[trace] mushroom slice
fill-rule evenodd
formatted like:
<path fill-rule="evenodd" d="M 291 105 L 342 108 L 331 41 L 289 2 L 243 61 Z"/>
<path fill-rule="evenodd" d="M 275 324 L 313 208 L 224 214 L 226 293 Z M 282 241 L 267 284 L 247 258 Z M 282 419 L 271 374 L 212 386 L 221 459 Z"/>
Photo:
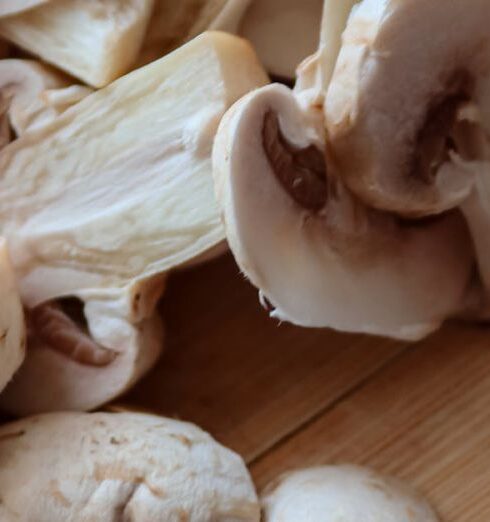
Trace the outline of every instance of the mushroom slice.
<path fill-rule="evenodd" d="M 410 216 L 435 214 L 458 205 L 471 191 L 474 180 L 473 171 L 460 168 L 458 161 L 459 151 L 450 138 L 461 106 L 471 100 L 483 111 L 485 130 L 490 129 L 490 97 L 488 93 L 490 81 L 490 36 L 486 22 L 490 16 L 490 3 L 485 0 L 446 2 L 442 0 L 364 0 L 352 13 L 343 37 L 343 44 L 326 98 L 325 111 L 327 128 L 332 147 L 336 170 L 348 186 L 369 205 Z"/>
<path fill-rule="evenodd" d="M 396 479 L 380 475 L 368 469 L 350 465 L 329 466 L 300 470 L 284 475 L 267 489 L 262 500 L 264 511 L 264 522 L 365 522 L 369 521 L 410 522 L 438 522 L 439 518 L 426 500 L 408 486 Z"/>
<path fill-rule="evenodd" d="M 294 95 L 285 86 L 271 85 L 250 93 L 231 108 L 223 119 L 215 142 L 214 169 L 218 197 L 222 205 L 229 244 L 241 268 L 270 304 L 273 317 L 300 325 L 384 335 L 402 339 L 415 340 L 437 328 L 444 319 L 458 309 L 469 279 L 473 261 L 472 249 L 465 225 L 459 213 L 452 213 L 424 222 L 404 222 L 391 215 L 368 209 L 351 195 L 329 171 L 329 158 L 324 156 L 324 137 L 318 129 L 323 123 L 317 112 L 301 111 Z"/>
<path fill-rule="evenodd" d="M 245 14 L 239 28 L 239 34 L 250 40 L 256 49 L 261 60 L 269 72 L 274 75 L 286 79 L 293 79 L 295 75 L 295 70 L 302 60 L 314 53 L 318 45 L 318 38 L 322 16 L 323 0 L 303 0 L 299 2 L 295 0 L 253 0 L 250 7 Z"/>
<path fill-rule="evenodd" d="M 153 0 L 129 0 L 122 2 L 118 0 L 55 0 L 20 14 L 0 20 L 0 35 L 22 48 L 38 56 L 91 85 L 97 87 L 105 86 L 129 70 L 139 54 L 153 5 Z"/>
<path fill-rule="evenodd" d="M 0 17 L 10 16 L 16 14 L 26 11 L 35 7 L 45 4 L 51 0 L 0 0 Z"/>
<path fill-rule="evenodd" d="M 224 30 L 236 33 L 240 21 L 251 0 L 181 0 L 177 3 L 167 0 L 155 0 L 155 5 L 138 62 L 139 66 L 158 59 L 204 31 L 209 30 Z"/>
<path fill-rule="evenodd" d="M 152 365 L 162 346 L 161 327 L 155 315 L 155 306 L 163 291 L 164 273 L 200 258 L 222 244 L 225 236 L 214 194 L 211 155 L 213 141 L 220 119 L 228 107 L 248 91 L 267 82 L 267 77 L 249 44 L 236 36 L 207 32 L 161 60 L 125 76 L 113 84 L 90 95 L 51 122 L 25 134 L 0 151 L 0 228 L 12 242 L 11 251 L 24 303 L 30 309 L 49 304 L 55 307 L 54 333 L 38 335 L 24 365 L 0 401 L 6 409 L 24 414 L 54 409 L 92 409 L 125 391 Z M 75 316 L 62 306 L 63 318 L 56 300 L 70 297 L 81 300 Z M 77 349 L 76 342 L 88 334 L 94 342 Z M 105 365 L 93 364 L 102 353 Z"/>
<path fill-rule="evenodd" d="M 163 521 L 209 522 L 260 522 L 260 510 L 254 487 L 249 474 L 241 458 L 235 453 L 219 444 L 209 435 L 195 425 L 152 415 L 133 413 L 55 413 L 28 418 L 0 427 L 0 485 L 2 492 L 0 518 L 6 521 L 15 520 L 19 522 L 44 521 L 54 522 L 79 521 L 103 522 L 120 520 L 136 522 Z"/>
<path fill-rule="evenodd" d="M 27 130 L 52 121 L 70 106 L 76 103 L 92 92 L 88 87 L 77 85 L 72 85 L 68 79 L 50 67 L 34 61 L 17 59 L 0 60 L 0 95 L 7 120 L 4 124 L 4 128 L 8 129 L 9 124 L 18 137 Z M 9 133 L 5 132 L 3 142 L 10 141 Z"/>
<path fill-rule="evenodd" d="M 18 291 L 5 240 L 0 237 L 0 296 L 1 300 L 0 315 L 0 347 L 1 351 L 0 370 L 0 392 L 5 387 L 19 367 L 24 359 L 26 335 L 25 330 L 24 315 Z"/>

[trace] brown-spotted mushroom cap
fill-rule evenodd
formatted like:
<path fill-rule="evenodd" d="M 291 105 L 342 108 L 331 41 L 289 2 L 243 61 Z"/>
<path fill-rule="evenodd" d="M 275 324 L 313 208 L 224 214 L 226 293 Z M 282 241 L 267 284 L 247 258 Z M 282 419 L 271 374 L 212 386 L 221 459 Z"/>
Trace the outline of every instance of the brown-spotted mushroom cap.
<path fill-rule="evenodd" d="M 136 522 L 164 521 L 209 522 L 259 522 L 260 512 L 253 484 L 242 460 L 239 456 L 215 442 L 209 435 L 194 425 L 151 415 L 131 413 L 57 413 L 37 416 L 0 427 L 0 519 L 6 522 L 103 522 L 122 520 Z"/>
<path fill-rule="evenodd" d="M 9 411 L 25 414 L 57 409 L 92 409 L 125 391 L 154 363 L 163 345 L 162 330 L 155 306 L 163 291 L 166 272 L 192 262 L 221 246 L 225 236 L 213 188 L 211 151 L 219 121 L 229 106 L 243 95 L 268 80 L 249 43 L 226 33 L 207 32 L 159 61 L 132 72 L 106 88 L 89 95 L 48 124 L 29 131 L 0 151 L 0 228 L 11 242 L 12 256 L 24 304 L 29 308 L 33 343 L 25 364 L 0 401 Z"/>
<path fill-rule="evenodd" d="M 0 392 L 5 387 L 19 367 L 24 359 L 25 354 L 26 336 L 24 319 L 24 315 L 16 283 L 15 276 L 9 257 L 6 241 L 0 237 L 0 354 Z"/>
<path fill-rule="evenodd" d="M 221 203 L 229 244 L 241 269 L 259 290 L 276 318 L 311 327 L 330 327 L 342 330 L 386 335 L 402 339 L 416 339 L 428 334 L 459 307 L 471 272 L 473 257 L 470 241 L 461 215 L 453 213 L 422 223 L 405 222 L 387 214 L 370 210 L 349 193 L 338 179 L 329 173 L 329 158 L 325 154 L 325 139 L 321 131 L 323 120 L 315 122 L 316 113 L 301 110 L 294 95 L 285 86 L 271 85 L 250 93 L 231 108 L 222 121 L 214 147 L 214 170 L 218 198 Z"/>
<path fill-rule="evenodd" d="M 460 152 L 451 137 L 459 108 L 471 99 L 481 111 L 485 130 L 490 130 L 490 35 L 487 22 L 490 16 L 490 3 L 486 0 L 458 0 L 449 2 L 442 0 L 363 0 L 353 11 L 343 36 L 343 44 L 326 98 L 325 108 L 326 122 L 336 170 L 349 187 L 369 205 L 411 216 L 436 214 L 457 205 L 469 195 L 474 181 L 474 172 L 460 162 Z"/>
<path fill-rule="evenodd" d="M 396 479 L 380 475 L 368 469 L 350 465 L 328 466 L 296 471 L 285 475 L 269 487 L 264 494 L 262 501 L 264 512 L 264 522 L 438 522 L 438 517 L 425 499 L 408 486 Z"/>

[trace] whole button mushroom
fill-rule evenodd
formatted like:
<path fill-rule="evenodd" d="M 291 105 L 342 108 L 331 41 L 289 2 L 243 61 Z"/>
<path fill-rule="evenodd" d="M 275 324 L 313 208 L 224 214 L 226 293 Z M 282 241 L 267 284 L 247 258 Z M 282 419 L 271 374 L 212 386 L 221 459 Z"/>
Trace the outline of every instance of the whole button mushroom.
<path fill-rule="evenodd" d="M 264 522 L 437 522 L 438 518 L 433 510 L 425 500 L 410 488 L 396 479 L 381 476 L 370 470 L 350 465 L 313 468 L 294 472 L 284 476 L 267 491 L 262 501 L 264 512 Z"/>
<path fill-rule="evenodd" d="M 206 433 L 194 425 L 151 415 L 132 413 L 54 413 L 29 418 L 3 426 L 0 430 L 0 519 L 4 522 L 113 522 L 121 521 L 142 522 L 259 522 L 260 511 L 254 488 L 247 470 L 240 457 L 217 443 Z"/>

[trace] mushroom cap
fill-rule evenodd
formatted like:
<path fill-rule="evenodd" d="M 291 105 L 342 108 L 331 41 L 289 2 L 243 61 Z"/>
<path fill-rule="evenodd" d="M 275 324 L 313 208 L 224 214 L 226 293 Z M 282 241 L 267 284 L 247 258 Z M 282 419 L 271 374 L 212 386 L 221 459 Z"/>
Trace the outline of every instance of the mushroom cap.
<path fill-rule="evenodd" d="M 377 334 L 412 340 L 428 334 L 459 307 L 468 282 L 473 264 L 473 253 L 465 224 L 459 214 L 452 213 L 424 223 L 401 222 L 392 216 L 370 210 L 352 196 L 334 176 L 329 177 L 327 156 L 325 175 L 323 135 L 317 130 L 322 124 L 321 114 L 301 110 L 292 92 L 280 85 L 271 85 L 252 92 L 233 106 L 223 119 L 215 142 L 214 155 L 214 172 L 218 199 L 221 203 L 229 244 L 241 269 L 268 301 L 273 310 L 271 316 L 301 325 Z"/>
<path fill-rule="evenodd" d="M 44 4 L 52 0 L 0 0 L 0 17 L 11 16 L 34 8 Z"/>
<path fill-rule="evenodd" d="M 0 237 L 0 351 L 1 355 L 0 360 L 0 391 L 3 390 L 23 361 L 25 354 L 26 335 L 23 309 L 21 304 L 14 274 L 9 257 L 6 241 Z"/>
<path fill-rule="evenodd" d="M 370 470 L 350 465 L 312 468 L 293 472 L 282 477 L 266 492 L 262 501 L 265 513 L 264 522 L 418 522 L 438 522 L 438 517 L 426 501 L 409 487 L 396 479 L 382 476 Z"/>
<path fill-rule="evenodd" d="M 250 7 L 245 13 L 239 28 L 239 34 L 251 41 L 267 70 L 273 75 L 287 79 L 294 79 L 296 68 L 305 58 L 314 53 L 318 45 L 318 38 L 323 4 L 323 0 L 303 0 L 299 2 L 295 0 L 252 0 Z"/>
<path fill-rule="evenodd" d="M 458 205 L 471 191 L 474 180 L 473 172 L 457 161 L 459 152 L 452 142 L 451 137 L 458 109 L 469 100 L 474 101 L 482 113 L 484 129 L 490 130 L 490 74 L 490 36 L 486 22 L 490 16 L 490 3 L 485 0 L 475 0 L 447 2 L 443 0 L 363 0 L 353 11 L 343 35 L 343 44 L 327 94 L 325 104 L 326 123 L 336 170 L 348 186 L 368 205 L 410 216 L 421 216 L 439 213 Z"/>
<path fill-rule="evenodd" d="M 2 426 L 0 430 L 0 488 L 2 492 L 0 519 L 24 522 L 58 522 L 128 520 L 136 522 L 185 520 L 189 522 L 259 522 L 260 512 L 254 488 L 247 470 L 239 456 L 215 442 L 209 435 L 194 425 L 151 415 L 131 413 L 56 413 L 33 417 Z"/>

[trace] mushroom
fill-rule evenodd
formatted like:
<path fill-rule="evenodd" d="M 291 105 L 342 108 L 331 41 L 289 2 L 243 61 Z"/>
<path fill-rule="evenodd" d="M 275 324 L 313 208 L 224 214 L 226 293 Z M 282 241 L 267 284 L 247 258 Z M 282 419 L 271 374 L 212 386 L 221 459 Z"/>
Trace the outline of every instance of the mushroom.
<path fill-rule="evenodd" d="M 0 35 L 22 48 L 95 87 L 105 86 L 129 70 L 135 61 L 140 51 L 153 5 L 153 0 L 109 0 L 90 2 L 83 0 L 57 0 L 48 2 L 33 9 L 0 20 Z"/>
<path fill-rule="evenodd" d="M 140 66 L 155 60 L 163 56 L 206 30 L 224 30 L 229 32 L 236 33 L 241 19 L 251 0 L 181 0 L 177 3 L 166 0 L 155 0 L 154 8 L 137 65 Z"/>
<path fill-rule="evenodd" d="M 427 501 L 405 484 L 396 479 L 383 476 L 368 469 L 349 465 L 319 467 L 296 471 L 283 476 L 267 489 L 262 500 L 264 512 L 264 522 L 370 522 L 438 522 L 438 517 Z"/>
<path fill-rule="evenodd" d="M 0 0 L 0 17 L 11 16 L 28 10 L 41 5 L 45 4 L 51 0 Z"/>
<path fill-rule="evenodd" d="M 250 40 L 256 49 L 259 56 L 268 71 L 275 76 L 286 79 L 293 79 L 295 75 L 295 70 L 302 60 L 314 53 L 318 45 L 318 37 L 320 30 L 320 23 L 322 16 L 323 0 L 303 0 L 299 2 L 295 0 L 252 0 L 251 5 L 244 15 L 238 30 L 239 34 Z"/>
<path fill-rule="evenodd" d="M 23 311 L 15 279 L 8 252 L 7 245 L 4 239 L 0 237 L 0 300 L 1 304 L 0 311 L 0 392 L 5 387 L 19 367 L 24 359 L 25 353 L 25 328 Z"/>
<path fill-rule="evenodd" d="M 221 245 L 225 237 L 214 195 L 211 158 L 212 145 L 219 121 L 227 108 L 245 93 L 268 81 L 250 45 L 240 38 L 218 32 L 204 34 L 163 59 L 131 73 L 106 88 L 89 95 L 48 124 L 28 131 L 0 151 L 0 229 L 8 238 L 24 304 L 28 307 L 33 341 L 24 366 L 0 399 L 2 406 L 12 412 L 25 414 L 55 409 L 92 409 L 125 391 L 153 364 L 162 346 L 161 325 L 154 309 L 163 291 L 166 272 L 190 263 Z"/>
<path fill-rule="evenodd" d="M 221 204 L 229 244 L 242 271 L 260 291 L 262 302 L 268 306 L 273 317 L 300 325 L 314 327 L 329 327 L 341 330 L 383 335 L 406 340 L 416 340 L 428 334 L 459 309 L 464 298 L 473 267 L 473 253 L 466 227 L 460 214 L 455 211 L 423 222 L 402 220 L 392 215 L 370 209 L 348 191 L 331 167 L 330 149 L 326 147 L 321 110 L 304 110 L 291 90 L 281 85 L 270 85 L 254 91 L 235 104 L 223 118 L 215 142 L 213 157 L 217 196 Z"/>
<path fill-rule="evenodd" d="M 55 119 L 70 106 L 76 103 L 92 92 L 90 88 L 79 85 L 72 85 L 70 80 L 48 66 L 31 60 L 11 59 L 0 60 L 0 93 L 5 119 L 2 126 L 5 131 L 2 137 L 3 144 L 9 143 L 10 139 L 9 125 L 18 137 L 26 131 L 47 123 Z"/>
<path fill-rule="evenodd" d="M 28 418 L 0 427 L 0 488 L 2 492 L 0 518 L 5 521 L 15 520 L 19 522 L 44 521 L 54 522 L 79 521 L 101 522 L 123 520 L 138 522 L 161 521 L 212 522 L 259 522 L 260 510 L 252 481 L 242 459 L 236 454 L 219 444 L 209 435 L 194 425 L 152 415 L 132 413 L 55 413 Z"/>
<path fill-rule="evenodd" d="M 481 113 L 483 127 L 487 133 L 490 127 L 489 67 L 490 63 L 490 37 L 486 22 L 490 15 L 490 3 L 485 0 L 477 0 L 446 2 L 441 0 L 363 0 L 350 16 L 343 38 L 343 44 L 325 102 L 326 125 L 332 152 L 332 167 L 342 179 L 366 204 L 407 216 L 425 216 L 439 213 L 458 205 L 471 193 L 475 178 L 475 169 L 468 165 L 452 138 L 459 111 L 469 102 L 473 102 Z"/>

